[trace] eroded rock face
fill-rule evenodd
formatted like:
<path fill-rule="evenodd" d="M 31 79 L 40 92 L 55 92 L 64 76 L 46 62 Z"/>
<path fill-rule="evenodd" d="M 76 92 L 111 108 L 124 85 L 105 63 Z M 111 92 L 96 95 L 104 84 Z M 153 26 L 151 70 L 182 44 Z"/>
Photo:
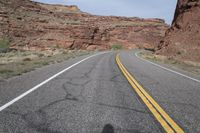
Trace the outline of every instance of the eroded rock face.
<path fill-rule="evenodd" d="M 178 0 L 177 7 L 175 13 L 174 19 L 172 25 L 172 27 L 166 32 L 166 36 L 164 40 L 159 46 L 159 50 L 157 53 L 175 57 L 179 59 L 195 61 L 200 61 L 200 0 Z"/>
<path fill-rule="evenodd" d="M 0 38 L 7 37 L 11 40 L 12 47 L 20 49 L 42 49 L 40 50 L 53 49 L 59 47 L 70 49 L 87 49 L 91 50 L 96 49 L 110 49 L 113 44 L 122 44 L 126 48 L 132 49 L 133 48 L 143 47 L 151 49 L 155 48 L 163 38 L 165 32 L 168 27 L 163 20 L 157 19 L 148 19 L 134 18 L 118 17 L 110 16 L 110 17 L 90 15 L 90 14 L 82 12 L 75 6 L 50 5 L 38 3 L 27 0 L 0 0 Z"/>

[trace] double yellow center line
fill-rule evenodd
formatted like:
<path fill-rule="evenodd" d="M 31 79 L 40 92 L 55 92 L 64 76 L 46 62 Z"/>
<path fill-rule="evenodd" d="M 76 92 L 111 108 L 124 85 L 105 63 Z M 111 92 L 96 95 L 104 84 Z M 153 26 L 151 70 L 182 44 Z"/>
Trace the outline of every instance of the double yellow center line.
<path fill-rule="evenodd" d="M 168 115 L 159 105 L 145 90 L 128 71 L 121 62 L 120 59 L 119 54 L 117 54 L 116 59 L 116 61 L 120 69 L 131 85 L 135 91 L 139 96 L 151 112 L 154 116 L 158 122 L 159 122 L 166 132 L 171 133 L 177 132 L 178 133 L 184 133 L 183 129 Z"/>

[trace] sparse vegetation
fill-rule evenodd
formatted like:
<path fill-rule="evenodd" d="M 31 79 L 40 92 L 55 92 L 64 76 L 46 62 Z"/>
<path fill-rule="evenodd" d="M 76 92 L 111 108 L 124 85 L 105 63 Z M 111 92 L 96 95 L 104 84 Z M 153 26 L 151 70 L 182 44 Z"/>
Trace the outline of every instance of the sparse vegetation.
<path fill-rule="evenodd" d="M 82 23 L 78 20 L 65 20 L 65 24 L 76 24 L 74 25 L 79 24 Z"/>
<path fill-rule="evenodd" d="M 151 61 L 154 62 L 159 63 L 157 64 L 162 63 L 168 66 L 177 69 L 175 68 L 181 69 L 187 72 L 191 72 L 189 73 L 196 75 L 200 75 L 200 64 L 199 62 L 183 61 L 176 59 L 172 57 L 168 57 L 159 55 L 155 55 L 151 52 L 144 52 L 140 53 L 140 55 L 141 57 Z"/>
<path fill-rule="evenodd" d="M 113 44 L 111 47 L 112 50 L 118 50 L 123 49 L 123 45 L 121 44 Z"/>
<path fill-rule="evenodd" d="M 0 78 L 8 78 L 13 76 L 20 75 L 23 73 L 25 73 L 33 70 L 40 67 L 54 63 L 58 63 L 68 59 L 83 55 L 85 55 L 90 53 L 92 52 L 80 50 L 78 51 L 60 50 L 62 51 L 52 52 L 43 52 L 37 51 L 33 52 L 29 51 L 13 51 L 6 53 L 0 53 Z"/>
<path fill-rule="evenodd" d="M 179 51 L 176 53 L 179 55 L 181 55 L 181 52 Z"/>
<path fill-rule="evenodd" d="M 8 49 L 9 47 L 10 42 L 8 38 L 3 38 L 1 39 L 0 40 L 0 49 Z"/>
<path fill-rule="evenodd" d="M 0 74 L 3 74 L 10 75 L 8 74 L 14 72 L 12 70 L 4 69 L 2 70 L 0 70 Z"/>
<path fill-rule="evenodd" d="M 155 48 L 143 48 L 148 51 L 155 52 Z"/>

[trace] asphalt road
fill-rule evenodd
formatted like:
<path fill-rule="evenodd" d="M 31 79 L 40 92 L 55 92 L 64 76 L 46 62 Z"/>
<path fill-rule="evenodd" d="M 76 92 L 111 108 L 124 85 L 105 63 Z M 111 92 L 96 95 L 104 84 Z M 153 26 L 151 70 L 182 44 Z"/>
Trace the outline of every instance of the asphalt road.
<path fill-rule="evenodd" d="M 4 109 L 0 113 L 0 132 L 5 133 L 114 133 L 155 132 L 165 132 L 162 127 L 136 93 L 122 73 L 115 61 L 116 52 L 108 52 L 90 58 L 84 61 L 59 75 L 45 84 L 25 96 Z M 185 132 L 200 132 L 200 83 L 165 70 L 142 60 L 135 56 L 135 51 L 120 52 L 121 61 L 128 70 L 157 102 Z M 52 76 L 88 56 L 83 56 L 69 60 L 59 64 L 50 65 L 8 80 L 0 83 L 0 107 Z"/>

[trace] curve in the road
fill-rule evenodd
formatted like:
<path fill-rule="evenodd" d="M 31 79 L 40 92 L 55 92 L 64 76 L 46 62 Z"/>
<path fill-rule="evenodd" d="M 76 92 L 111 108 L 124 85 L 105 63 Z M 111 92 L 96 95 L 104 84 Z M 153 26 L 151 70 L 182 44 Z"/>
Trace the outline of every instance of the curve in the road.
<path fill-rule="evenodd" d="M 171 133 L 177 132 L 180 133 L 184 133 L 183 129 L 168 115 L 160 106 L 143 88 L 133 77 L 124 66 L 121 62 L 120 59 L 119 54 L 117 54 L 116 59 L 116 61 L 120 69 L 131 85 L 134 89 L 135 91 L 139 96 L 148 108 L 152 113 L 157 120 L 159 122 L 166 132 Z"/>

